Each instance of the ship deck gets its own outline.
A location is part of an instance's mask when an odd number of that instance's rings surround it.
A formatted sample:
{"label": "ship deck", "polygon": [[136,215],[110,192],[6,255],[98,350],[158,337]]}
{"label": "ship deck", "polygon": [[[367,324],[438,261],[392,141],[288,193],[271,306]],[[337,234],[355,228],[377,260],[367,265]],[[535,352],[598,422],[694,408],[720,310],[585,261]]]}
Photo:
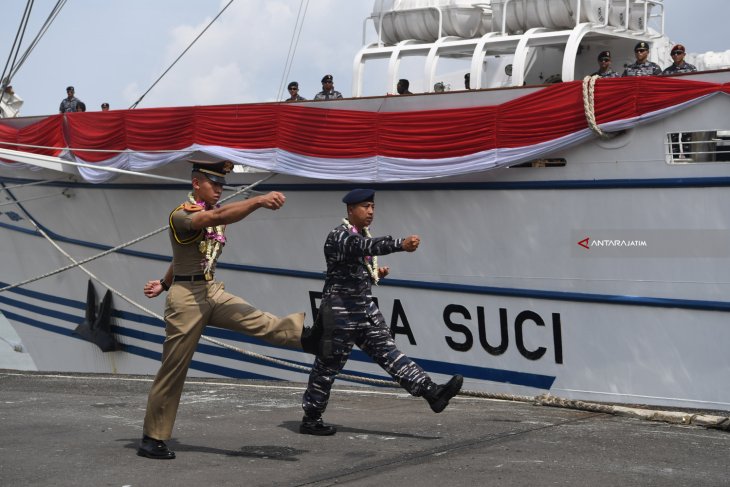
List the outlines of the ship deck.
{"label": "ship deck", "polygon": [[457,397],[442,414],[434,415],[424,401],[395,390],[336,386],[325,419],[339,427],[333,437],[316,437],[298,434],[303,384],[219,379],[190,379],[186,385],[170,447],[178,453],[175,461],[155,461],[136,456],[151,377],[143,376],[93,375],[34,373],[0,370],[0,421],[4,440],[0,446],[0,477],[5,486],[82,486],[211,485],[302,486],[351,485],[356,486],[416,484],[424,486],[449,485],[604,485],[643,486],[727,485],[726,453],[730,447],[730,432],[644,420],[607,414],[539,406],[525,403]]}

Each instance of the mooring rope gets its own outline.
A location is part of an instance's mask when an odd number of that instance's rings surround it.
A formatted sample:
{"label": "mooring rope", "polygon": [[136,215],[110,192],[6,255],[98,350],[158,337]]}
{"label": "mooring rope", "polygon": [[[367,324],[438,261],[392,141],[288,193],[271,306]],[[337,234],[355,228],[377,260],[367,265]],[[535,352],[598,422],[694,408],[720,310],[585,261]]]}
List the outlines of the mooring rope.
{"label": "mooring rope", "polygon": [[610,138],[610,135],[603,132],[597,124],[595,116],[595,101],[594,97],[595,93],[595,84],[598,78],[601,78],[597,75],[590,76],[586,76],[583,80],[583,90],[582,88],[584,110],[585,116],[590,129],[600,137],[604,139]]}
{"label": "mooring rope", "polygon": [[[528,403],[536,405],[558,407],[616,415],[633,417],[648,420],[680,424],[686,424],[730,431],[730,417],[619,406],[561,398],[547,394],[532,396],[465,390],[461,390],[458,395],[460,396]],[[26,211],[25,213],[32,224],[59,252],[72,261],[72,265],[30,280],[0,289],[1,292],[38,280],[77,266],[93,279],[126,302],[160,321],[164,321],[163,317],[138,303],[99,278],[83,266],[83,264],[135,243],[167,229],[168,225],[129,242],[108,250],[83,261],[77,261],[60,247],[38,225]],[[201,335],[202,340],[253,358],[308,374],[312,368],[237,347],[205,335]],[[396,388],[401,386],[392,380],[375,379],[349,374],[339,374],[337,378],[363,383]],[[254,187],[276,175],[272,174],[267,177],[239,190],[220,201],[225,201],[245,192],[252,191]]]}
{"label": "mooring rope", "polygon": [[[87,263],[93,261],[127,247],[151,237],[168,229],[169,224],[134,239],[82,260],[78,261],[61,249],[55,242],[35,221],[27,212],[24,212],[36,231],[49,241],[57,250],[73,262],[72,263],[41,275],[13,284],[0,288],[0,293],[21,286],[52,276],[73,268],[78,267],[88,273],[82,266]],[[230,195],[222,199],[222,203],[242,193],[251,192],[255,187],[273,177],[275,174],[270,175],[248,186],[240,188]],[[100,279],[94,277],[98,282],[103,283]],[[106,283],[105,286],[112,290]],[[14,203],[20,203],[17,199]]]}

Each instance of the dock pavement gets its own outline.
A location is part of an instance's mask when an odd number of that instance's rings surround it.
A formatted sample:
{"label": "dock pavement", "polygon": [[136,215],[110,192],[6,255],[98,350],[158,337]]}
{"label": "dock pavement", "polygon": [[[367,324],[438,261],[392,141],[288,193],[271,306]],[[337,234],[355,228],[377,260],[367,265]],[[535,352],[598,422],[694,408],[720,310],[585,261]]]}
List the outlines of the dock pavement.
{"label": "dock pavement", "polygon": [[151,377],[0,371],[0,483],[3,487],[62,486],[84,487],[211,486],[551,486],[730,486],[730,432],[726,431],[525,403],[456,396],[442,414],[433,414],[425,401],[395,389],[335,385],[325,420],[338,426],[337,434],[328,438],[298,434],[304,383],[189,378],[185,388],[172,439],[167,443],[177,454],[176,460],[151,460],[136,455]]}

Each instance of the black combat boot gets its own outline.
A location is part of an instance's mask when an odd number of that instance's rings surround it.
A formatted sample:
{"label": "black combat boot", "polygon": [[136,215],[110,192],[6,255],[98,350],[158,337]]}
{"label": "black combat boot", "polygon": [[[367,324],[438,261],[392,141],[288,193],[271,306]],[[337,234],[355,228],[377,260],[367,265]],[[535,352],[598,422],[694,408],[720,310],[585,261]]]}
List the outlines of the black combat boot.
{"label": "black combat boot", "polygon": [[317,318],[314,322],[312,327],[304,327],[302,333],[301,339],[300,339],[303,351],[314,355],[318,355],[320,351],[322,338],[324,329],[323,326],[322,313],[318,312]]}
{"label": "black combat boot", "polygon": [[456,395],[461,389],[463,382],[463,376],[459,375],[454,375],[446,384],[440,385],[431,382],[427,385],[423,396],[428,402],[432,410],[436,413],[443,411],[448,404],[450,399]]}
{"label": "black combat boot", "polygon": [[314,327],[304,327],[300,341],[301,341],[302,350],[307,353],[314,355],[318,355],[322,332],[321,326],[318,329],[315,325]]}
{"label": "black combat boot", "polygon": [[158,440],[144,435],[142,440],[139,445],[137,453],[140,456],[155,459],[175,459],[176,455],[173,451],[169,450],[164,441]]}
{"label": "black combat boot", "polygon": [[305,415],[300,426],[299,430],[301,434],[308,434],[318,436],[325,436],[334,435],[337,430],[335,426],[325,424],[321,418],[322,417],[315,419]]}

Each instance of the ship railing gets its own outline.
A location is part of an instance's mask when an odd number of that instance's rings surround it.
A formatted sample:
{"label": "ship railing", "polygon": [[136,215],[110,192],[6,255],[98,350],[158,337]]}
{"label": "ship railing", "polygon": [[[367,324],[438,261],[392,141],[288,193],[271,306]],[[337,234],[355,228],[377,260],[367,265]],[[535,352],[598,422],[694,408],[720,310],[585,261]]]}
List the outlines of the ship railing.
{"label": "ship railing", "polygon": [[664,141],[665,159],[668,164],[700,163],[725,163],[730,162],[730,131],[724,130],[714,130],[710,131],[674,132],[667,133]]}
{"label": "ship railing", "polygon": [[[565,0],[565,4],[576,7],[570,13],[570,22],[558,22],[563,28],[530,27],[523,32],[514,25],[508,26],[516,32],[511,34],[505,21],[511,13],[507,7],[511,5],[512,15],[517,10],[515,2],[535,2],[540,0],[503,0],[499,12],[495,5],[474,4],[490,14],[497,12],[492,31],[475,38],[465,38],[445,34],[444,29],[448,30],[446,10],[438,7],[424,7],[410,11],[438,11],[439,18],[438,31],[439,38],[435,40],[405,39],[390,45],[389,33],[383,31],[384,18],[396,11],[383,11],[366,18],[365,23],[372,21],[376,23],[378,34],[377,42],[366,44],[367,31],[363,30],[363,47],[356,56],[353,63],[353,97],[363,96],[363,72],[365,61],[387,58],[388,62],[384,89],[386,93],[394,92],[401,60],[405,57],[424,57],[425,61],[423,73],[425,91],[430,92],[435,80],[436,66],[441,56],[471,58],[470,72],[472,87],[523,86],[536,52],[531,48],[551,45],[563,47],[562,65],[558,73],[563,81],[574,80],[576,75],[576,58],[586,35],[593,33],[615,40],[615,46],[621,38],[623,43],[663,36],[664,22],[664,9],[663,0],[600,0],[592,5],[591,15],[587,14],[581,0]],[[493,72],[487,86],[483,85],[484,75],[483,64],[488,51],[496,55],[513,55],[512,72],[505,77]],[[660,28],[661,33],[649,30],[649,22],[645,15],[658,18],[659,22],[652,21],[652,29]],[[619,16],[618,11],[628,8],[629,15]],[[637,24],[636,18],[643,14],[642,20]],[[632,20],[631,9],[637,13]],[[497,26],[498,21],[502,26],[500,32]],[[617,19],[621,20],[621,25],[617,25]]]}

